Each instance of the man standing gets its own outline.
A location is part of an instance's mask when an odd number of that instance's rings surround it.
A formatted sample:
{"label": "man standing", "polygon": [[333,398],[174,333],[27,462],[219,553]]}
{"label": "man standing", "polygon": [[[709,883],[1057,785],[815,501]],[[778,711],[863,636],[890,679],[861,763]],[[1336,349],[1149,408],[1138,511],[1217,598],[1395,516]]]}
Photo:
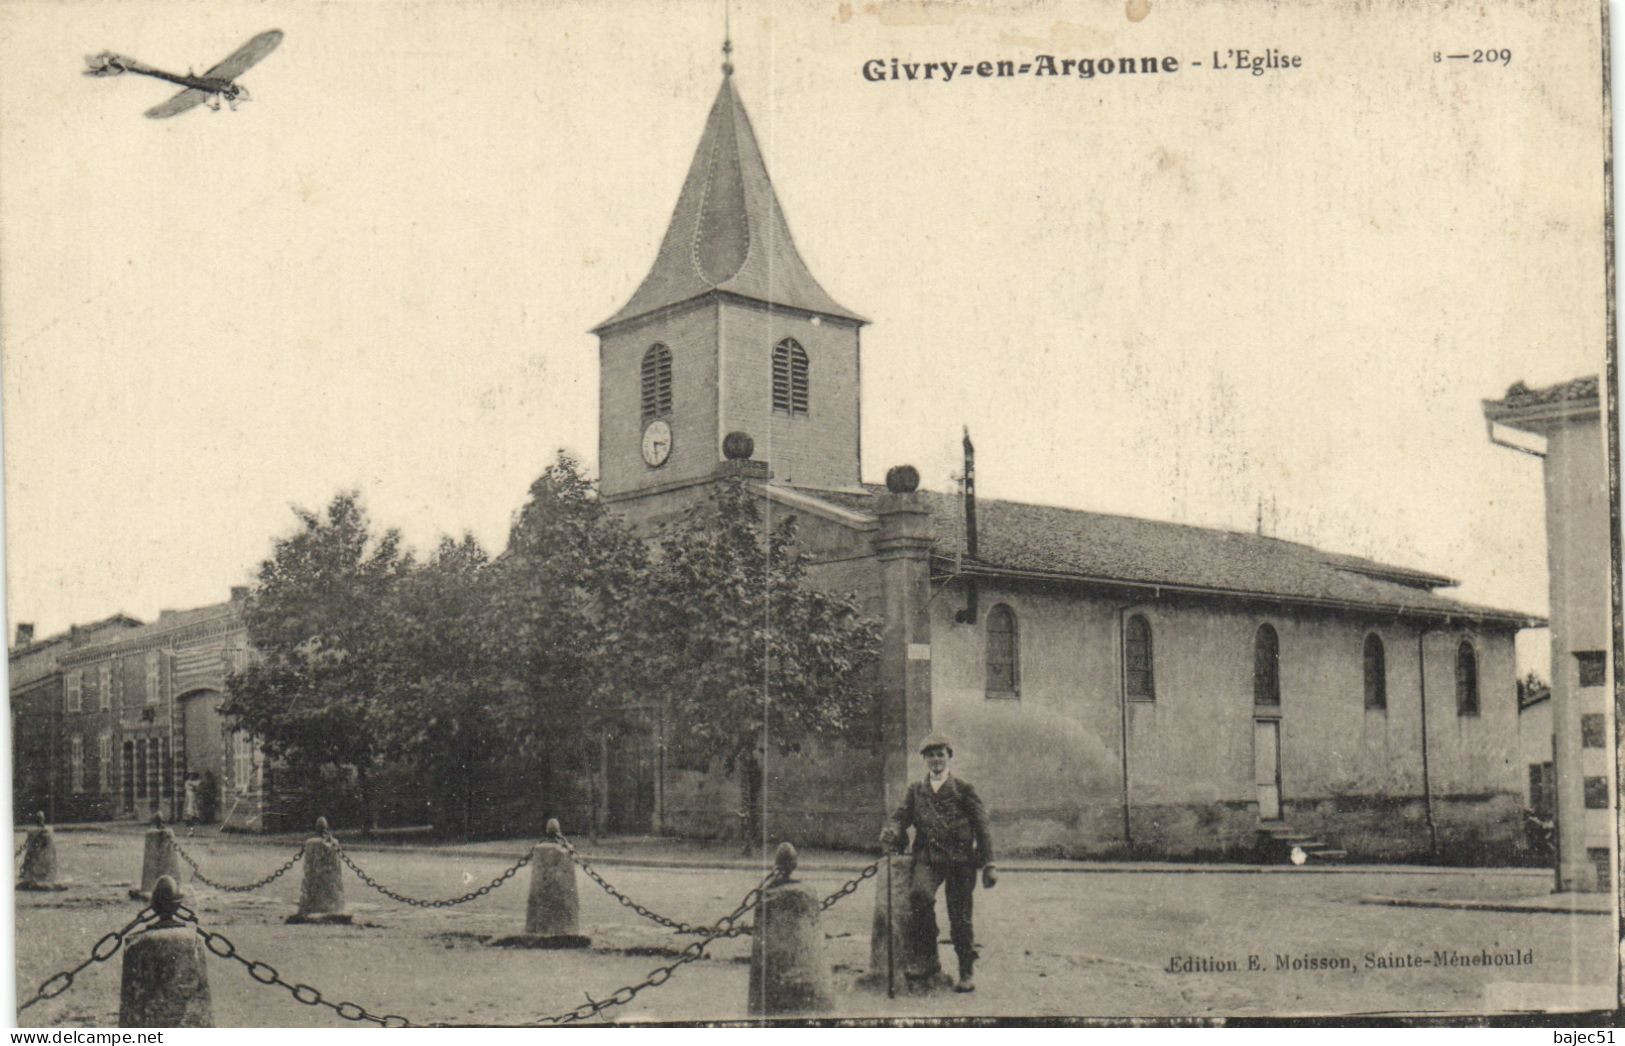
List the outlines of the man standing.
{"label": "man standing", "polygon": [[988,817],[984,807],[971,784],[950,774],[949,765],[954,752],[947,738],[934,732],[925,739],[921,748],[929,772],[925,780],[910,783],[904,797],[881,836],[883,846],[901,848],[909,826],[915,829],[910,882],[910,978],[932,978],[941,969],[937,957],[936,892],[945,884],[951,937],[959,962],[958,992],[974,991],[973,968],[977,957],[972,919],[972,897],[979,868],[985,888],[992,889],[996,882]]}

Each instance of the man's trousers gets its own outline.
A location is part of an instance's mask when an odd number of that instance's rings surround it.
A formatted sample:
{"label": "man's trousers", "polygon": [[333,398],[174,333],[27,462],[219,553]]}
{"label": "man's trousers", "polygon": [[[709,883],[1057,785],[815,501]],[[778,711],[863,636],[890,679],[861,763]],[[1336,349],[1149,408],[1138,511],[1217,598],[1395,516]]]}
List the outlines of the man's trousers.
{"label": "man's trousers", "polygon": [[970,863],[935,861],[917,852],[912,863],[910,889],[911,914],[910,925],[910,959],[906,970],[913,976],[928,976],[941,970],[937,943],[939,930],[935,911],[937,890],[945,885],[951,939],[956,953],[961,962],[974,956],[973,895],[978,868]]}

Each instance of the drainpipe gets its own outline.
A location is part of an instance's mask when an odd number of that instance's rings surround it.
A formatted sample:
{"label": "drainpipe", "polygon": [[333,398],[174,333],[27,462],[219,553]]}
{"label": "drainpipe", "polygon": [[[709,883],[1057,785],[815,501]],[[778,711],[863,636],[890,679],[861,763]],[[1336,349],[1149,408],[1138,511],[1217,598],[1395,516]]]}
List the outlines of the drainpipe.
{"label": "drainpipe", "polygon": [[1128,729],[1126,665],[1126,612],[1137,604],[1130,604],[1118,608],[1119,628],[1119,651],[1121,746],[1122,802],[1122,815],[1125,846],[1132,847],[1130,811],[1129,768],[1129,734]]}
{"label": "drainpipe", "polygon": [[1430,854],[1436,855],[1438,850],[1437,828],[1432,807],[1427,733],[1428,727],[1425,676],[1424,636],[1430,630],[1423,625],[1417,632],[1417,643],[1420,703],[1421,707],[1421,754],[1425,820],[1427,825],[1430,837]]}

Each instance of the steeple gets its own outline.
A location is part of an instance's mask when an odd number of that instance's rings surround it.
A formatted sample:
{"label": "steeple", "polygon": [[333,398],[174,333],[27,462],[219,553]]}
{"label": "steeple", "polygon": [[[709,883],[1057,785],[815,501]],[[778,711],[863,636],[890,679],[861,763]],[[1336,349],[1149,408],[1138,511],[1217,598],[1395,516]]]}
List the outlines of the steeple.
{"label": "steeple", "polygon": [[836,303],[817,282],[796,250],[787,223],[773,189],[754,132],[733,84],[730,42],[724,42],[724,76],[654,265],[627,304],[593,331],[600,334],[624,322],[714,291],[863,324],[863,318]]}

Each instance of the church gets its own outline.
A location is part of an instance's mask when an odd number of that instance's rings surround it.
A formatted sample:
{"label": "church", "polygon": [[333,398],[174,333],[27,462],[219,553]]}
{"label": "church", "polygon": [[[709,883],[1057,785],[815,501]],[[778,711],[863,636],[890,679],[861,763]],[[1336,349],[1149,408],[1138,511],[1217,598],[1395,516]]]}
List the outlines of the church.
{"label": "church", "polygon": [[[955,771],[976,782],[990,809],[1000,851],[1038,854],[1191,858],[1258,857],[1505,861],[1524,847],[1514,637],[1539,619],[1450,599],[1451,578],[1259,535],[975,497],[973,478],[952,494],[919,490],[913,468],[892,468],[884,488],[861,480],[861,332],[867,320],[837,302],[800,257],[728,64],[652,268],[622,308],[593,330],[600,340],[600,487],[607,504],[641,530],[681,513],[723,475],[749,478],[771,516],[796,515],[820,585],[856,594],[884,628],[875,743],[766,756],[763,804],[768,835],[810,844],[869,846],[919,763],[914,749],[931,730],[955,739]],[[735,831],[739,788],[718,773],[667,765],[657,740],[618,739],[606,782],[614,827],[718,838]]]}

